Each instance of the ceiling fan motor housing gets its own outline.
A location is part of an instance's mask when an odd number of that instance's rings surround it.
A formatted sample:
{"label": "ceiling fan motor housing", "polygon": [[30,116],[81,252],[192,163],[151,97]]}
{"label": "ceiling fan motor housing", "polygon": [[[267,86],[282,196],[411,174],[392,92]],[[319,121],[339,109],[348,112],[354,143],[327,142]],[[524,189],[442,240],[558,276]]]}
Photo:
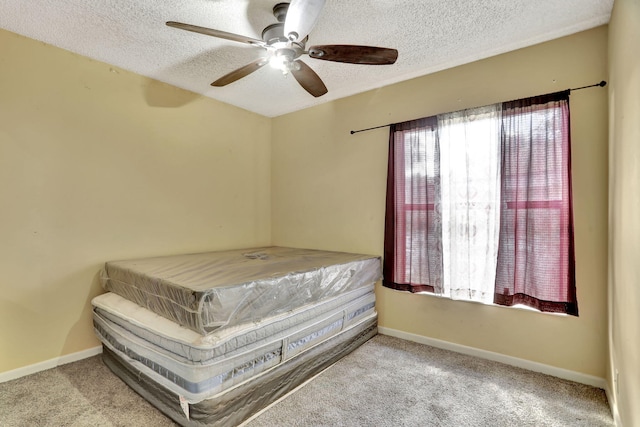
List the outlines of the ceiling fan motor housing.
{"label": "ceiling fan motor housing", "polygon": [[268,26],[262,31],[262,38],[268,46],[275,49],[274,55],[282,57],[288,61],[292,61],[299,57],[304,53],[306,38],[299,42],[293,42],[284,36],[284,23],[276,23]]}
{"label": "ceiling fan motor housing", "polygon": [[268,26],[263,30],[262,34],[262,38],[268,45],[272,45],[276,43],[285,43],[289,40],[284,36],[284,23],[276,23]]}

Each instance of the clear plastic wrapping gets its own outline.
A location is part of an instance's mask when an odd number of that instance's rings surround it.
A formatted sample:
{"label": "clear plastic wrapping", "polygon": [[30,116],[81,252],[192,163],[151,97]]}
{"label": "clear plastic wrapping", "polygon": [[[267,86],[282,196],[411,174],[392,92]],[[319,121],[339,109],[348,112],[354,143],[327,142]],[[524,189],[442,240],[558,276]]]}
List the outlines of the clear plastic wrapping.
{"label": "clear plastic wrapping", "polygon": [[102,285],[107,290],[118,294],[166,318],[203,335],[220,328],[255,321],[372,284],[381,278],[380,258],[374,256],[314,250],[277,247],[259,248],[107,262],[101,274]]}

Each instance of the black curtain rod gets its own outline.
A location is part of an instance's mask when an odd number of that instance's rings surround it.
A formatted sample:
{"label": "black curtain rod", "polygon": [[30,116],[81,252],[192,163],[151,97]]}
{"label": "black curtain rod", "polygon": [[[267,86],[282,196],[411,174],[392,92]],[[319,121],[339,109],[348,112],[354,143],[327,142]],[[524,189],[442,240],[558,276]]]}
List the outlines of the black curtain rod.
{"label": "black curtain rod", "polygon": [[[603,87],[608,83],[604,80],[600,82],[595,84],[594,84],[577,88],[569,89],[568,90],[569,92],[588,88],[597,87],[595,86]],[[384,124],[386,125],[382,125],[358,130],[351,130],[350,133],[351,134],[373,130],[393,125],[391,124]]]}

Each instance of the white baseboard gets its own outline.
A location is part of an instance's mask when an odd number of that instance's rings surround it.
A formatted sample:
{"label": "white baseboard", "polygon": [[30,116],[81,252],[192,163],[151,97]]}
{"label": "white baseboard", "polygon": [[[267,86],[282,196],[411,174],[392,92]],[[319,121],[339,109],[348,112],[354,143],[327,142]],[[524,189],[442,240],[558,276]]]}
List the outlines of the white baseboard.
{"label": "white baseboard", "polygon": [[405,332],[389,328],[378,326],[378,330],[380,334],[391,336],[434,347],[494,361],[517,367],[588,385],[606,390],[607,386],[606,379],[556,367],[515,357],[462,345],[419,335]]}
{"label": "white baseboard", "polygon": [[612,414],[613,420],[614,418],[614,423],[616,427],[623,427],[617,407],[616,401],[613,394],[610,389],[608,383],[604,389]]}
{"label": "white baseboard", "polygon": [[0,383],[23,377],[32,374],[59,366],[77,361],[103,353],[102,352],[102,346],[98,346],[89,349],[74,353],[61,356],[41,362],[1,373],[0,374]]}

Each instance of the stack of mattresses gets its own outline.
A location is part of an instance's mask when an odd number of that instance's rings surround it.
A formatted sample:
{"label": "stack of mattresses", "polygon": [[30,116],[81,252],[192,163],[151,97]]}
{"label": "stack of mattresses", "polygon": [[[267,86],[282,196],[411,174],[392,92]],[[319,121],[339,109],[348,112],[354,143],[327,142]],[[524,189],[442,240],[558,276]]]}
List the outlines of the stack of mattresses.
{"label": "stack of mattresses", "polygon": [[179,424],[187,426],[217,425],[224,426],[236,425],[295,388],[362,344],[377,333],[374,285],[381,275],[380,259],[372,256],[300,249],[270,247],[263,248],[108,262],[102,272],[102,284],[108,292],[92,300],[95,331],[103,344],[103,360],[123,381]]}

